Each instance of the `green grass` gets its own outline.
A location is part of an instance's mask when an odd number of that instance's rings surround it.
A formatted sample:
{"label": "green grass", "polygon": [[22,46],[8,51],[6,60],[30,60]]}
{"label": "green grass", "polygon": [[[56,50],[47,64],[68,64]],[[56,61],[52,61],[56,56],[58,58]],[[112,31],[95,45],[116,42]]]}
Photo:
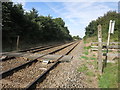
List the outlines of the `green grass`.
{"label": "green grass", "polygon": [[91,76],[95,76],[95,75],[92,71],[88,71],[87,70],[86,75]]}
{"label": "green grass", "polygon": [[95,69],[98,69],[97,60],[94,60],[93,64]]}
{"label": "green grass", "polygon": [[116,51],[119,53],[120,53],[120,51]]}
{"label": "green grass", "polygon": [[111,50],[107,51],[110,52],[114,52]]}
{"label": "green grass", "polygon": [[85,56],[81,56],[82,59],[88,60],[89,58]]}
{"label": "green grass", "polygon": [[95,56],[97,55],[92,55]]}
{"label": "green grass", "polygon": [[87,46],[89,47],[84,47],[85,50],[91,49],[91,46]]}
{"label": "green grass", "polygon": [[92,57],[90,57],[90,60],[98,60],[96,58]]}
{"label": "green grass", "polygon": [[87,51],[83,52],[86,56],[87,55],[90,53],[86,50]]}
{"label": "green grass", "polygon": [[92,71],[88,69],[88,67],[83,64],[83,65],[76,70],[79,72],[86,72],[84,73],[88,76],[92,76],[90,77],[94,76],[96,75],[92,72]]}
{"label": "green grass", "polygon": [[101,51],[106,53],[107,51],[108,50],[103,50]]}
{"label": "green grass", "polygon": [[92,83],[94,81],[90,78],[87,79],[88,83]]}
{"label": "green grass", "polygon": [[[102,50],[102,52],[107,52],[107,50]],[[108,50],[108,52],[112,52],[112,50]]]}
{"label": "green grass", "polygon": [[80,68],[79,67],[77,71],[80,72],[85,72],[89,69],[84,65],[83,64]]}
{"label": "green grass", "polygon": [[87,64],[92,65],[93,63],[94,62],[88,61]]}
{"label": "green grass", "polygon": [[[118,77],[120,74],[120,60],[118,60]],[[118,79],[118,83],[120,84],[120,76]],[[120,58],[119,57],[119,59],[120,59]],[[120,86],[119,87],[120,89]]]}
{"label": "green grass", "polygon": [[85,44],[88,42],[84,41],[84,45]]}
{"label": "green grass", "polygon": [[103,73],[101,77],[100,78],[99,83],[99,87],[102,88],[117,88],[118,86],[118,66],[119,65],[115,64],[108,63],[106,68],[105,68]]}
{"label": "green grass", "polygon": [[[88,49],[90,49],[92,47],[90,46],[86,47],[84,47],[84,51],[83,54],[88,55],[89,54]],[[84,58],[84,57],[83,56],[83,58]]]}

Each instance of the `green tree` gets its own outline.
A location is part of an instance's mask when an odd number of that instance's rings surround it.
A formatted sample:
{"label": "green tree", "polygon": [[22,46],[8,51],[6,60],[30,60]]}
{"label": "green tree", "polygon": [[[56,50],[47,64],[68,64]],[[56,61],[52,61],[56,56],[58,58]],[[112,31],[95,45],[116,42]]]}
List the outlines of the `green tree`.
{"label": "green tree", "polygon": [[118,13],[115,11],[111,11],[107,12],[106,14],[103,14],[105,15],[101,17],[97,17],[99,18],[95,20],[90,22],[89,24],[85,29],[85,37],[83,38],[94,37],[92,36],[97,36],[97,32],[98,34],[97,29],[97,27],[100,23],[102,26],[102,33],[103,41],[106,41],[108,36],[109,25],[109,21],[111,20],[115,20],[115,25],[114,32],[115,30],[114,34],[111,35],[111,40],[114,41],[118,41],[118,32],[120,28],[119,29],[120,24],[120,20],[119,22],[118,17],[120,17],[120,13]]}
{"label": "green tree", "polygon": [[3,32],[3,48],[8,47],[10,47],[7,45],[11,45],[11,47],[15,47],[16,43],[16,39],[19,34],[20,38],[20,42],[28,45],[33,44],[35,44],[47,41],[47,42],[52,41],[57,41],[72,40],[72,38],[67,27],[65,26],[65,22],[61,19],[63,18],[55,18],[53,19],[50,15],[46,16],[39,15],[37,10],[34,8],[28,12],[27,11],[26,13],[21,4],[14,4],[11,2],[6,2],[2,3],[2,9],[3,27],[2,34]]}

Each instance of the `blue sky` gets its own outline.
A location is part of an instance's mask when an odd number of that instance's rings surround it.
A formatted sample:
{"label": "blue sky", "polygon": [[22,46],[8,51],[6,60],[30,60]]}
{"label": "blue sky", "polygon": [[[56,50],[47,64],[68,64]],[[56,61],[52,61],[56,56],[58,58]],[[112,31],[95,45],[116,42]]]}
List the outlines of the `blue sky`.
{"label": "blue sky", "polygon": [[39,14],[39,15],[48,16],[49,14],[54,18],[60,17],[65,21],[65,25],[67,26],[69,30],[71,35],[80,35],[78,36],[83,37],[85,34],[85,28],[89,23],[91,20],[95,20],[96,19],[100,16],[103,16],[107,11],[111,10],[113,10],[111,11],[116,10],[117,12],[118,4],[117,2],[22,2],[23,5],[25,10],[28,11],[32,9],[33,7],[38,10]]}

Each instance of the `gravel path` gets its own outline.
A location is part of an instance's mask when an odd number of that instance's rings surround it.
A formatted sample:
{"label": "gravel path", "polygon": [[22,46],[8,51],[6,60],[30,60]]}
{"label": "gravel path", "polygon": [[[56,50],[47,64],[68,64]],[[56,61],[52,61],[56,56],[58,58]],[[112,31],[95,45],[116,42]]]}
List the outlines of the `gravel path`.
{"label": "gravel path", "polygon": [[73,55],[73,57],[72,61],[67,63],[68,62],[61,63],[54,69],[51,71],[50,72],[46,79],[40,84],[37,84],[37,88],[82,88],[87,87],[85,88],[89,87],[84,81],[85,77],[83,76],[85,75],[79,72],[77,72],[77,69],[81,64],[82,63],[80,59],[80,55],[82,54],[83,48],[83,42],[78,43],[80,44],[68,55]]}

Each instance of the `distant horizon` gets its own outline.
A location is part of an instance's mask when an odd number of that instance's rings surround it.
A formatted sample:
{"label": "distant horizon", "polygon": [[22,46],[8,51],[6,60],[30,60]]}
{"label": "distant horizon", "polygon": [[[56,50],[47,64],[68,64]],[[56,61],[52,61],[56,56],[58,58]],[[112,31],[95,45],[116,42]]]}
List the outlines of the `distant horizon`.
{"label": "distant horizon", "polygon": [[21,4],[22,4],[25,11],[28,11],[32,9],[33,8],[34,8],[38,11],[39,15],[47,16],[49,15],[53,17],[54,18],[59,18],[59,17],[63,19],[65,23],[65,26],[67,26],[69,30],[71,35],[73,36],[77,36],[78,35],[82,38],[84,37],[85,33],[85,28],[92,20],[96,20],[98,17],[103,16],[109,11],[114,11],[118,12],[118,2],[86,2],[88,3],[84,2],[21,2]]}

